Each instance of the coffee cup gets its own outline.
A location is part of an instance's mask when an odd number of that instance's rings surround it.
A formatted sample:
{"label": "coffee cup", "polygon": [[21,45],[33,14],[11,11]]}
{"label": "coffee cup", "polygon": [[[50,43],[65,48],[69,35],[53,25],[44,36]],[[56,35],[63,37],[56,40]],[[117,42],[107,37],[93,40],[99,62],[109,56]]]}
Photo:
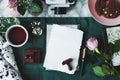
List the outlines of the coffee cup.
{"label": "coffee cup", "polygon": [[6,41],[3,45],[3,47],[6,47],[10,45],[14,47],[21,47],[22,46],[27,42],[28,38],[28,33],[26,29],[21,25],[13,25],[11,26],[7,29],[7,30],[5,34]]}

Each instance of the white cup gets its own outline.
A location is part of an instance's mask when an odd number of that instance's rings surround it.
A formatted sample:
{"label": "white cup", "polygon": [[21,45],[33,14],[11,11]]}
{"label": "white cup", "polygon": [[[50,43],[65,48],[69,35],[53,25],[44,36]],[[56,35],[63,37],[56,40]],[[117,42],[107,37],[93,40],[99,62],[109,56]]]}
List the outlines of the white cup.
{"label": "white cup", "polygon": [[27,42],[28,38],[28,32],[27,31],[23,26],[19,25],[14,25],[10,26],[7,30],[5,34],[6,41],[3,45],[3,47],[6,47],[10,45],[14,47],[21,47],[22,46]]}

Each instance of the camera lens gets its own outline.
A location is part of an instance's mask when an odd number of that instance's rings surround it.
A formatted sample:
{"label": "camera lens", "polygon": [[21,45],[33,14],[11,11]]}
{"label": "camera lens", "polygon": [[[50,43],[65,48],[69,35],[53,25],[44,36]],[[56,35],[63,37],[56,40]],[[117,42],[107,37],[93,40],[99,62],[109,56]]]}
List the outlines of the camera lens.
{"label": "camera lens", "polygon": [[66,8],[64,7],[55,7],[55,14],[66,14]]}

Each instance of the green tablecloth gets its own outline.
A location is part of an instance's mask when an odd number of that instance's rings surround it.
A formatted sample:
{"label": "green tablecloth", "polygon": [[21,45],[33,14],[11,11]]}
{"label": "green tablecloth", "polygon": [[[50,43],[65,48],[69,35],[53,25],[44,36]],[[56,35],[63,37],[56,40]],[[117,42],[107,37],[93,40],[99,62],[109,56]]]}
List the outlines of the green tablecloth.
{"label": "green tablecloth", "polygon": [[[29,39],[27,43],[23,46],[19,48],[14,48],[15,56],[16,56],[16,60],[18,64],[21,74],[24,80],[100,80],[102,79],[98,77],[93,74],[92,69],[92,61],[90,55],[90,53],[93,53],[89,51],[86,53],[88,53],[85,59],[84,70],[84,72],[81,78],[80,76],[80,72],[78,70],[75,74],[71,75],[65,73],[54,71],[46,71],[44,67],[43,66],[44,59],[46,52],[46,24],[77,24],[79,25],[79,29],[83,30],[85,32],[84,34],[83,43],[83,47],[85,46],[85,42],[88,38],[93,36],[97,38],[100,42],[99,46],[100,44],[101,49],[104,48],[104,43],[103,30],[106,26],[103,25],[97,22],[92,18],[19,18],[21,22],[21,25],[25,26],[29,32]],[[39,64],[24,64],[23,61],[23,51],[26,49],[41,49],[42,53],[41,54],[41,63]],[[41,36],[34,36],[31,32],[32,29],[29,27],[31,22],[33,22],[34,21],[40,21],[41,23],[40,27],[43,29],[43,35]],[[80,66],[80,61],[79,64]]]}

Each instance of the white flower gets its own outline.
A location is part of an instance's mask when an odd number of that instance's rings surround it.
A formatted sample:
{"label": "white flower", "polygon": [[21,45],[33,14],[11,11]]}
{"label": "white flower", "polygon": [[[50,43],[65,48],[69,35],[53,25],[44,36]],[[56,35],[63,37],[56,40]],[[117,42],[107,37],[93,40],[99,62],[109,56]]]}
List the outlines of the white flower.
{"label": "white flower", "polygon": [[113,28],[108,28],[107,31],[108,41],[109,43],[113,43],[113,44],[117,41],[115,40],[119,40],[120,38],[120,27],[111,27]]}
{"label": "white flower", "polygon": [[113,54],[112,62],[113,66],[119,66],[120,64],[120,51],[118,52]]}

